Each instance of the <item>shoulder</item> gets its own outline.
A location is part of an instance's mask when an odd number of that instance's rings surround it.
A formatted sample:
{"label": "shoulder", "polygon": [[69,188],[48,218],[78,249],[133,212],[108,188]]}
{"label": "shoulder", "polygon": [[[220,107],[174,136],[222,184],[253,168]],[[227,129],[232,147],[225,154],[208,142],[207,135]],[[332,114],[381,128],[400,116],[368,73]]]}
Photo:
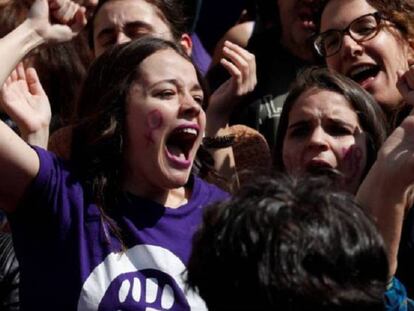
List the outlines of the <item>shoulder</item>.
{"label": "shoulder", "polygon": [[230,194],[221,189],[214,185],[207,182],[196,176],[193,176],[194,180],[193,185],[193,194],[191,200],[194,201],[201,201],[206,204],[209,204],[228,199],[230,196]]}
{"label": "shoulder", "polygon": [[73,170],[70,162],[62,159],[53,153],[39,147],[33,147],[39,158],[39,169],[38,173],[33,182],[29,190],[39,191],[42,189],[46,190],[67,185],[65,180],[74,178]]}
{"label": "shoulder", "polygon": [[71,163],[60,158],[53,153],[38,147],[33,147],[39,158],[39,171],[27,190],[24,199],[20,204],[10,220],[17,221],[23,221],[29,217],[40,221],[45,225],[47,224],[46,219],[51,216],[58,218],[62,226],[64,219],[68,224],[74,213],[81,215],[85,205],[85,193],[84,188],[80,180],[75,173]]}

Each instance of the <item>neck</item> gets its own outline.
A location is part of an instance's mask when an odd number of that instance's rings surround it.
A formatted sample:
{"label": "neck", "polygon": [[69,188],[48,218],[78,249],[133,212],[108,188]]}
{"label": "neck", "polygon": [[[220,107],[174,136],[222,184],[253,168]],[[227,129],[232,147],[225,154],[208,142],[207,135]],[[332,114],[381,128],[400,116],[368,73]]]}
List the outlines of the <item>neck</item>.
{"label": "neck", "polygon": [[163,188],[141,183],[132,183],[124,182],[123,190],[140,197],[151,200],[165,206],[169,208],[178,208],[183,205],[187,203],[189,198],[191,194],[190,191],[183,186],[178,188],[168,189]]}
{"label": "neck", "polygon": [[289,52],[297,58],[303,61],[308,63],[312,63],[316,60],[314,54],[309,46],[305,44],[295,44],[295,43],[291,41],[285,40],[282,38],[280,42],[283,47]]}

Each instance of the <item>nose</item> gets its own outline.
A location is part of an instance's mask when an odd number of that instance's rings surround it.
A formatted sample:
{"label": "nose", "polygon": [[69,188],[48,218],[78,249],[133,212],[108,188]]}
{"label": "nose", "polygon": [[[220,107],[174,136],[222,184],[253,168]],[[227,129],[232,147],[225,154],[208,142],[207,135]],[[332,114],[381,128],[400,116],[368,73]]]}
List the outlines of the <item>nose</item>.
{"label": "nose", "polygon": [[308,143],[309,148],[317,149],[321,151],[327,150],[329,145],[328,142],[328,136],[321,127],[318,127],[314,129],[314,130],[311,134],[310,138],[309,139],[309,145]]}
{"label": "nose", "polygon": [[352,38],[349,34],[344,34],[343,38],[342,39],[342,45],[341,49],[343,54],[353,57],[357,56],[362,54],[363,50],[363,46]]}
{"label": "nose", "polygon": [[191,117],[195,117],[199,115],[202,108],[200,104],[195,100],[191,94],[184,94],[181,99],[180,110],[181,114]]}
{"label": "nose", "polygon": [[131,40],[131,38],[124,33],[125,32],[121,31],[117,33],[116,41],[115,44],[118,45],[123,43],[130,42]]}

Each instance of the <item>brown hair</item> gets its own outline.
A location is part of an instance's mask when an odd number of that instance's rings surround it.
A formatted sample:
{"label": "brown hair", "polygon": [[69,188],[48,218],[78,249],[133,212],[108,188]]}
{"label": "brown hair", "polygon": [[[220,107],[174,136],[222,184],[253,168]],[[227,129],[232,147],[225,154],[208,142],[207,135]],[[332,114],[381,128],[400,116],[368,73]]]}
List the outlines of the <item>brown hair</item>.
{"label": "brown hair", "polygon": [[[103,53],[91,66],[81,92],[76,111],[76,119],[74,123],[71,157],[78,175],[86,191],[90,195],[89,199],[101,209],[102,216],[112,224],[109,217],[111,209],[115,207],[121,192],[124,143],[126,115],[126,103],[127,95],[131,85],[136,78],[138,68],[142,61],[151,55],[161,50],[171,49],[191,63],[191,60],[178,44],[164,40],[148,36],[128,43],[115,46]],[[203,88],[204,85],[201,75],[197,72],[199,82]],[[116,233],[116,229],[112,228],[114,233]]]}
{"label": "brown hair", "polygon": [[379,149],[387,135],[386,121],[383,112],[371,95],[363,89],[355,82],[348,78],[332,71],[326,68],[314,67],[306,69],[298,75],[292,86],[284,104],[279,123],[274,153],[274,159],[276,168],[281,171],[285,170],[283,162],[283,144],[286,134],[289,121],[289,114],[292,108],[296,103],[301,94],[313,88],[333,91],[343,96],[350,104],[357,114],[359,123],[361,127],[367,135],[367,164],[365,170],[365,174],[374,162]]}
{"label": "brown hair", "polygon": [[370,5],[375,8],[397,26],[404,38],[408,41],[414,40],[414,0],[366,0]]}

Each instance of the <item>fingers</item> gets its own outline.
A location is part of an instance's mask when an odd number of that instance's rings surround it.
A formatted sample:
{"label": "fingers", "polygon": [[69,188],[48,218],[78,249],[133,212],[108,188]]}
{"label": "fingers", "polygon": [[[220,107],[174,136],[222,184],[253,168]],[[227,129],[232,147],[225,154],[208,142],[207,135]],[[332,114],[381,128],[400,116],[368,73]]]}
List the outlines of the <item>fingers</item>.
{"label": "fingers", "polygon": [[26,69],[27,84],[30,92],[30,93],[34,95],[43,95],[45,94],[44,90],[42,86],[39,78],[36,71],[33,67],[30,67]]}
{"label": "fingers", "polygon": [[409,70],[404,74],[405,79],[407,84],[410,89],[414,90],[414,66],[412,65],[411,65]]}
{"label": "fingers", "polygon": [[74,21],[71,25],[72,31],[75,33],[79,33],[84,27],[87,23],[86,12],[86,8],[84,7],[80,7],[78,11],[76,12],[74,17]]}
{"label": "fingers", "polygon": [[21,62],[17,65],[16,70],[17,74],[17,78],[20,80],[26,80],[26,75],[25,68],[22,62]]}
{"label": "fingers", "polygon": [[256,72],[256,63],[254,55],[243,48],[237,45],[230,42],[231,41],[225,41],[223,49],[223,55],[226,57],[220,61],[223,66],[228,70],[231,75],[236,81],[238,90],[237,92],[239,96],[246,94],[252,91],[255,87],[257,83]]}
{"label": "fingers", "polygon": [[220,60],[220,62],[225,68],[236,82],[236,85],[242,85],[243,81],[243,78],[242,73],[236,65],[224,58]]}
{"label": "fingers", "polygon": [[[62,42],[70,40],[79,33],[86,23],[85,8],[84,8],[75,2],[70,0],[36,0],[30,10],[29,19],[32,27],[35,31],[44,41],[49,43],[58,42]],[[50,19],[55,22],[51,24]]]}
{"label": "fingers", "polygon": [[409,70],[405,72],[401,70],[400,69],[397,73],[398,77],[397,86],[398,89],[407,104],[414,106],[414,66],[410,66]]}
{"label": "fingers", "polygon": [[[15,70],[17,76],[15,76],[15,81],[21,80],[22,81],[26,81],[26,73],[25,68],[22,62],[20,62],[17,66]],[[22,83],[22,86],[25,91],[29,90],[26,83]]]}
{"label": "fingers", "polygon": [[18,80],[18,76],[17,69],[14,69],[10,75],[9,77],[9,81],[10,83]]}
{"label": "fingers", "polygon": [[50,0],[50,8],[53,16],[59,23],[67,25],[71,27],[75,27],[78,32],[86,23],[85,8],[74,2],[70,0]]}

